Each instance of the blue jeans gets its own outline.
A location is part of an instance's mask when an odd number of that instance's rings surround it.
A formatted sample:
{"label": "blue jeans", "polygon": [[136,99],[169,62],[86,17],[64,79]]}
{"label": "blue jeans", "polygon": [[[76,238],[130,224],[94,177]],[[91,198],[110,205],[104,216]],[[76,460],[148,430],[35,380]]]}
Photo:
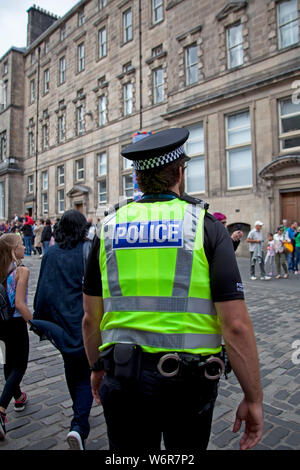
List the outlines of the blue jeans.
{"label": "blue jeans", "polygon": [[43,248],[42,246],[43,252],[43,254],[45,254],[49,248],[50,241],[44,241],[43,244]]}
{"label": "blue jeans", "polygon": [[295,270],[299,271],[300,267],[299,264],[300,266],[300,247],[295,247],[295,259],[296,257],[295,266]]}
{"label": "blue jeans", "polygon": [[30,236],[24,236],[23,239],[25,247],[25,254],[31,256],[32,248],[32,237]]}
{"label": "blue jeans", "polygon": [[296,270],[296,264],[295,253],[295,249],[293,252],[288,254],[287,259],[288,265],[288,269],[289,271],[293,271]]}
{"label": "blue jeans", "polygon": [[81,436],[84,441],[88,437],[90,429],[89,420],[90,411],[93,403],[93,398],[91,390],[90,375],[91,374],[89,364],[85,355],[79,358],[69,355],[63,354],[66,380],[70,395],[73,402],[73,418],[70,426],[70,430],[77,431]]}

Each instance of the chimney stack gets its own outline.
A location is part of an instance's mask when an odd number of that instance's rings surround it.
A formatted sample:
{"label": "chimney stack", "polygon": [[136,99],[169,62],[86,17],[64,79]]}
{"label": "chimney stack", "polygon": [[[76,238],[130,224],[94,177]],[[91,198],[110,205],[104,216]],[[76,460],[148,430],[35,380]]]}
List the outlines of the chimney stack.
{"label": "chimney stack", "polygon": [[28,15],[27,34],[27,48],[44,32],[58,19],[58,15],[54,15],[39,7],[34,5],[27,10]]}

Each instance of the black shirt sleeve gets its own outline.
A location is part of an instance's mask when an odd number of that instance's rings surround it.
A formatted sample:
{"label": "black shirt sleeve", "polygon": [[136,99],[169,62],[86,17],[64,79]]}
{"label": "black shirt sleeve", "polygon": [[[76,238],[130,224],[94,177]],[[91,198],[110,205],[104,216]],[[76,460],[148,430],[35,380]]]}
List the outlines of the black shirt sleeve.
{"label": "black shirt sleeve", "polygon": [[[210,266],[210,274],[212,298],[214,302],[218,302],[239,299],[244,299],[242,283],[233,247],[232,241],[225,227],[211,215],[207,213],[205,216],[204,231],[204,250]],[[86,268],[83,286],[83,291],[86,295],[95,296],[102,296],[102,289],[101,276],[99,264],[99,258],[100,242],[99,238],[95,235]]]}
{"label": "black shirt sleeve", "polygon": [[94,296],[102,296],[102,286],[100,268],[99,263],[100,241],[97,235],[95,235],[86,264],[83,286],[83,293],[87,295]]}

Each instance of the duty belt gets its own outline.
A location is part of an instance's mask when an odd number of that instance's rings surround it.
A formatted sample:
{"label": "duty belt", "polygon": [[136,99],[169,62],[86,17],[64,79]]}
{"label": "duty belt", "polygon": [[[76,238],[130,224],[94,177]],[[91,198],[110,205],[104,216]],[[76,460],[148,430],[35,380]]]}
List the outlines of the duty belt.
{"label": "duty belt", "polygon": [[227,359],[225,349],[219,354],[208,356],[204,356],[197,354],[174,352],[162,353],[151,353],[143,352],[139,346],[126,344],[116,344],[101,352],[101,356],[95,365],[97,370],[104,369],[108,374],[116,377],[129,378],[138,378],[140,370],[149,370],[159,372],[163,377],[170,378],[178,376],[181,377],[193,376],[204,377],[209,380],[216,380],[220,378],[223,373],[227,379],[227,373],[231,370],[230,365]]}

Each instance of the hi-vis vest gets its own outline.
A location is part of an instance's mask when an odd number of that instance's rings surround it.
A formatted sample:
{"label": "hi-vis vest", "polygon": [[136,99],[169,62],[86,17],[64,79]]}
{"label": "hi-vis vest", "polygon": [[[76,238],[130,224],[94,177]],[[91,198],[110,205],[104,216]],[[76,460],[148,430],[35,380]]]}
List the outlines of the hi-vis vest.
{"label": "hi-vis vest", "polygon": [[203,247],[205,209],[199,204],[191,204],[186,201],[176,198],[160,202],[148,203],[139,203],[133,202],[108,215],[102,224],[99,262],[101,271],[104,313],[100,327],[102,340],[100,351],[115,343],[126,343],[139,344],[145,352],[175,351],[199,354],[213,354],[221,351],[221,332],[219,319],[211,298],[209,267]]}

